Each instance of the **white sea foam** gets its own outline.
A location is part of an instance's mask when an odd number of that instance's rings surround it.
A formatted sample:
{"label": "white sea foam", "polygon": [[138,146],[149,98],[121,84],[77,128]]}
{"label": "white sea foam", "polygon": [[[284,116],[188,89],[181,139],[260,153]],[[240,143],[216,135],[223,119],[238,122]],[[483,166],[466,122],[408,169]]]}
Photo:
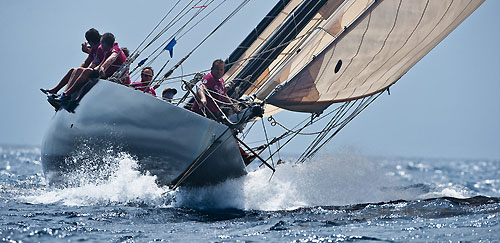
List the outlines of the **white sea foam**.
{"label": "white sea foam", "polygon": [[106,179],[96,180],[95,169],[81,170],[73,176],[78,185],[62,189],[48,188],[36,192],[29,196],[23,196],[27,202],[44,204],[57,203],[74,206],[87,205],[98,205],[135,203],[159,206],[187,207],[203,209],[210,208],[234,208],[248,210],[288,210],[304,207],[342,205],[381,202],[401,199],[406,200],[422,199],[441,196],[464,197],[465,192],[450,186],[439,186],[430,189],[425,184],[419,185],[404,184],[401,176],[389,173],[376,165],[375,161],[351,152],[322,157],[302,164],[285,163],[278,166],[274,175],[270,170],[264,167],[248,173],[246,176],[221,183],[216,185],[199,188],[181,188],[175,191],[171,191],[166,187],[159,187],[155,182],[156,177],[148,174],[140,173],[137,168],[137,162],[127,154],[114,155],[104,159],[110,165],[105,168],[112,171],[99,172],[105,175]]}
{"label": "white sea foam", "polygon": [[457,185],[451,185],[447,184],[449,185],[437,185],[435,189],[432,191],[428,193],[423,194],[419,196],[419,199],[424,199],[433,198],[446,197],[461,198],[465,198],[473,196],[469,191],[464,188]]}
{"label": "white sea foam", "polygon": [[70,206],[93,205],[119,204],[134,203],[151,203],[156,204],[163,201],[163,197],[169,193],[168,189],[159,187],[155,182],[156,177],[148,174],[141,174],[137,169],[137,162],[128,155],[123,153],[113,159],[117,162],[117,166],[111,166],[114,170],[107,179],[99,181],[92,181],[87,178],[95,178],[95,174],[88,177],[83,173],[78,174],[80,185],[78,186],[59,189],[50,187],[45,189],[34,192],[32,196],[24,196],[24,200],[31,203],[38,203],[45,204],[58,203]]}

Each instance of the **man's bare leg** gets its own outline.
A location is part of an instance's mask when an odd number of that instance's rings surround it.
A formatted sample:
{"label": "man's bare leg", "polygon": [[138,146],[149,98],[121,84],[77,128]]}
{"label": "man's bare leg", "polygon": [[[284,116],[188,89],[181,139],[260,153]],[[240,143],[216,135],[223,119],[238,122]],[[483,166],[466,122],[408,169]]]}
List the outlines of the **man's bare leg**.
{"label": "man's bare leg", "polygon": [[48,90],[49,93],[57,94],[56,93],[67,84],[76,68],[73,68],[68,71],[68,72],[61,80],[57,85],[57,86],[53,88]]}
{"label": "man's bare leg", "polygon": [[68,84],[67,84],[65,89],[63,93],[67,93],[70,88],[74,85],[79,77],[83,72],[86,69],[84,68],[77,68],[73,73],[72,71],[71,77],[69,79]]}
{"label": "man's bare leg", "polygon": [[63,93],[66,95],[70,95],[78,91],[88,80],[93,71],[93,69],[89,68],[85,68],[87,69],[83,69],[79,76],[78,76],[69,88],[67,85],[67,90]]}

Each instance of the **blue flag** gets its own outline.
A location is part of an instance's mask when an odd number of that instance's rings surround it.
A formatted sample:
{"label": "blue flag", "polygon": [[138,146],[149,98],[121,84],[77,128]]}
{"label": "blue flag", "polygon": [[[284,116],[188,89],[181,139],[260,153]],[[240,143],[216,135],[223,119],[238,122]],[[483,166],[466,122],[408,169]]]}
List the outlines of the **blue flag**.
{"label": "blue flag", "polygon": [[149,58],[146,58],[142,60],[138,63],[138,66],[142,66],[147,60]]}
{"label": "blue flag", "polygon": [[167,45],[164,49],[165,50],[169,51],[170,56],[172,59],[173,55],[173,48],[176,43],[177,43],[175,39],[175,36]]}

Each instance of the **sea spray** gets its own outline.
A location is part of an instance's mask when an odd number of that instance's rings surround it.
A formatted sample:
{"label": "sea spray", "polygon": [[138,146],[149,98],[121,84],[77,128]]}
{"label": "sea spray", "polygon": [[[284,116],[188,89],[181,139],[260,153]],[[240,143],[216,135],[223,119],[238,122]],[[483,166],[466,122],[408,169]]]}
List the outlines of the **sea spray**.
{"label": "sea spray", "polygon": [[320,157],[302,164],[285,163],[277,166],[274,176],[270,170],[264,167],[251,172],[247,176],[230,180],[217,185],[200,188],[179,190],[176,194],[176,206],[200,208],[235,208],[247,210],[290,210],[302,207],[343,205],[387,201],[403,199],[412,200],[418,198],[423,192],[418,188],[405,189],[402,181],[386,174],[384,170],[376,165],[374,160],[350,152]]}
{"label": "sea spray", "polygon": [[90,159],[87,164],[90,168],[80,168],[71,174],[72,186],[61,188],[48,187],[37,191],[29,196],[23,196],[27,202],[48,204],[53,203],[78,206],[93,205],[116,205],[143,204],[158,207],[180,207],[200,209],[217,209],[232,208],[244,210],[261,210],[265,211],[286,210],[318,206],[332,206],[393,201],[394,200],[412,200],[443,196],[464,197],[464,191],[449,184],[440,185],[420,183],[412,183],[404,171],[412,168],[397,165],[394,172],[378,166],[380,161],[351,151],[331,155],[326,155],[302,164],[287,163],[278,165],[274,174],[265,167],[255,169],[245,176],[214,185],[197,188],[188,188],[182,187],[174,191],[159,186],[155,183],[156,177],[138,170],[138,162],[127,153],[109,153],[100,159],[105,162],[106,166],[96,167]]}
{"label": "sea spray", "polygon": [[[494,241],[498,239],[500,212],[498,193],[500,161],[456,161],[407,158],[365,157],[350,153],[318,158],[300,165],[285,164],[277,166],[277,171],[270,181],[271,173],[267,168],[252,171],[246,176],[209,187],[194,189],[181,188],[174,192],[155,186],[147,173],[139,173],[136,167],[140,163],[129,157],[130,161],[123,160],[128,156],[111,156],[117,164],[116,170],[107,179],[70,188],[57,189],[43,183],[39,152],[16,153],[21,149],[4,147],[0,155],[0,241],[52,242],[56,241],[147,241],[202,242],[241,241],[292,242],[383,241]],[[449,195],[461,187],[475,197],[464,199],[448,198],[387,202],[382,198],[395,199],[413,198],[418,199],[428,193],[440,193]],[[360,186],[379,190],[364,196],[358,196],[365,191],[355,191]],[[353,193],[342,198],[348,205],[331,206],[342,202],[336,198],[344,192]],[[127,189],[138,184],[149,194]],[[367,204],[353,204],[349,203],[360,199],[375,202]],[[338,188],[349,182],[357,185]],[[198,205],[206,206],[207,210],[197,210]],[[94,195],[92,190],[97,190],[101,197]],[[355,174],[349,172],[353,169],[361,170]],[[209,210],[218,205],[221,210]],[[67,206],[71,200],[76,206]],[[115,184],[123,184],[124,188]]]}
{"label": "sea spray", "polygon": [[[76,176],[80,177],[79,181],[80,185],[62,188],[49,187],[36,191],[30,196],[24,196],[24,200],[30,203],[40,203],[45,204],[58,203],[69,206],[106,205],[111,204],[115,205],[120,204],[131,204],[129,203],[161,205],[169,198],[169,190],[158,186],[155,181],[156,177],[152,176],[148,173],[142,174],[138,169],[137,161],[133,159],[130,155],[123,153],[119,153],[119,156],[114,158],[115,166],[108,166],[114,170],[108,172],[110,176],[105,179],[95,181],[89,180],[96,176],[83,173],[81,169]],[[91,169],[89,173],[94,172]],[[107,160],[112,160],[108,157]]]}

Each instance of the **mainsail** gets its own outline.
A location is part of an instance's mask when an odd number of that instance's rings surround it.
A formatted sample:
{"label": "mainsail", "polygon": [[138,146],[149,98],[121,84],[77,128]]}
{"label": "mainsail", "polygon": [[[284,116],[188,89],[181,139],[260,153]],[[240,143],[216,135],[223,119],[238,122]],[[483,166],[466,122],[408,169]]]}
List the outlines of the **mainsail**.
{"label": "mainsail", "polygon": [[345,3],[318,28],[314,32],[300,48],[300,52],[296,53],[275,71],[261,88],[256,92],[257,98],[264,100],[268,103],[288,110],[317,113],[322,111],[332,104],[363,98],[381,92],[393,84],[442,40],[478,7],[485,1],[483,0],[422,0],[350,0]]}

